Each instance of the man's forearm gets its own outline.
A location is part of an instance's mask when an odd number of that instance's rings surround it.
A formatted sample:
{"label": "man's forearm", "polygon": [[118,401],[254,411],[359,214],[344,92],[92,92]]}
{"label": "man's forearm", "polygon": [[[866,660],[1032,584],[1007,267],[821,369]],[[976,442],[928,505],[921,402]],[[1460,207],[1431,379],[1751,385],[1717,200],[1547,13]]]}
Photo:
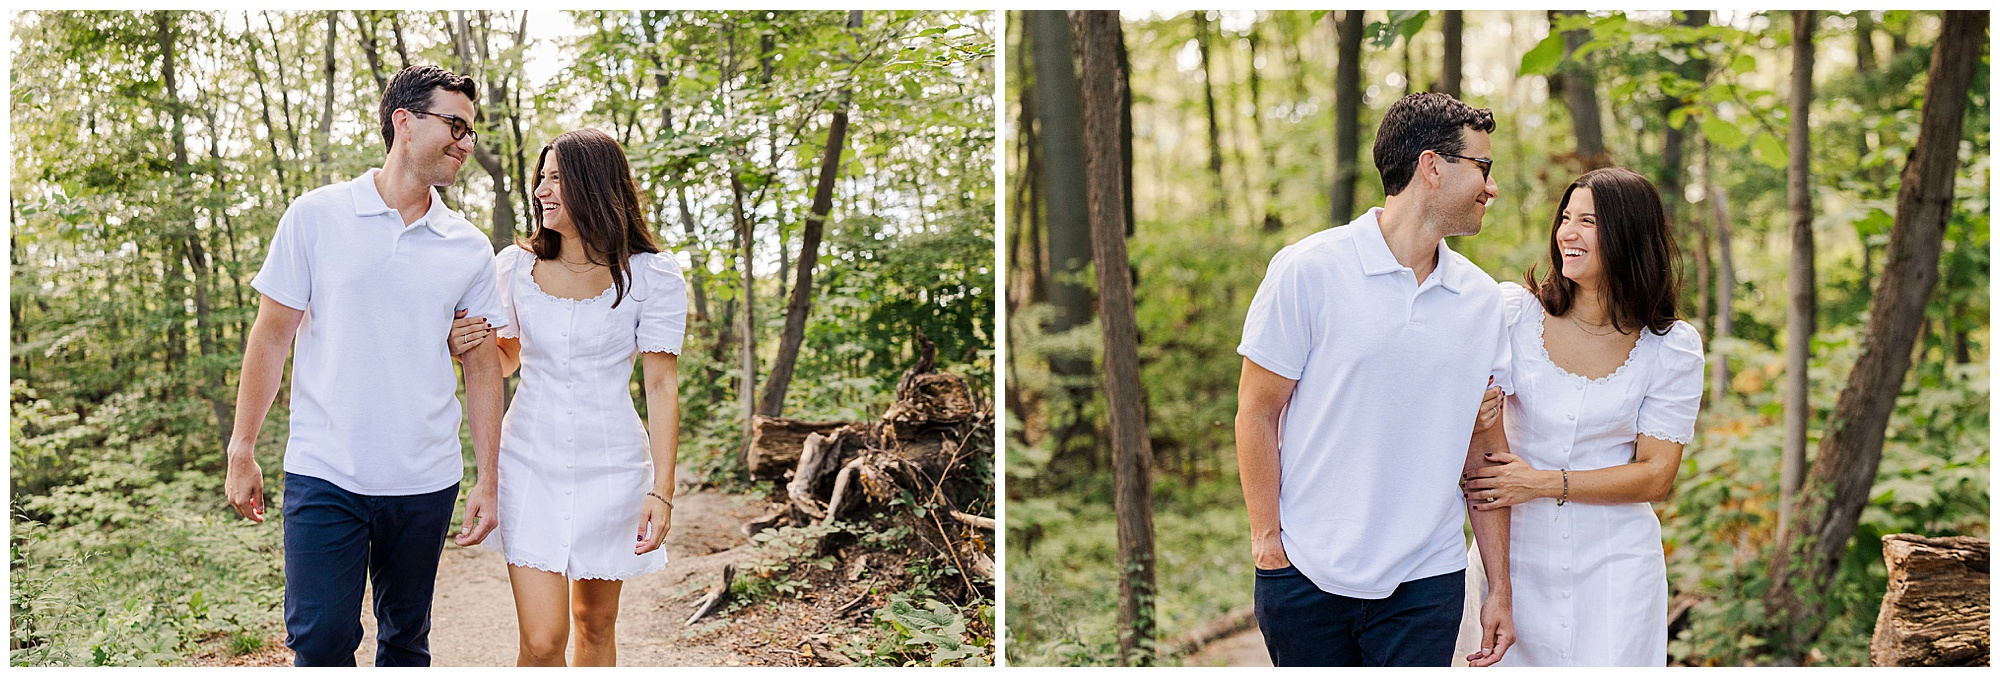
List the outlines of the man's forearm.
{"label": "man's forearm", "polygon": [[[1509,563],[1511,508],[1476,510],[1467,505],[1475,540],[1478,546],[1488,582],[1489,594],[1511,594]],[[1468,454],[1467,470],[1494,464],[1485,460],[1484,454],[1509,451],[1503,425],[1496,424],[1487,430],[1474,434]]]}
{"label": "man's forearm", "polygon": [[1279,512],[1280,468],[1276,417],[1244,412],[1239,414],[1236,423],[1236,441],[1240,481],[1246,502],[1253,538],[1275,538],[1280,534],[1281,524]]}
{"label": "man's forearm", "polygon": [[268,308],[261,312],[247,339],[240,371],[233,427],[227,444],[230,449],[254,447],[265,419],[279,390],[292,333],[296,331],[295,319],[290,332],[286,330],[286,318],[266,317],[274,312]]}
{"label": "man's forearm", "polygon": [[494,480],[497,475],[497,451],[499,443],[504,394],[504,380],[500,373],[497,351],[490,342],[465,353],[464,359],[464,375],[467,392],[469,425],[471,429],[477,475],[475,479],[478,484]]}

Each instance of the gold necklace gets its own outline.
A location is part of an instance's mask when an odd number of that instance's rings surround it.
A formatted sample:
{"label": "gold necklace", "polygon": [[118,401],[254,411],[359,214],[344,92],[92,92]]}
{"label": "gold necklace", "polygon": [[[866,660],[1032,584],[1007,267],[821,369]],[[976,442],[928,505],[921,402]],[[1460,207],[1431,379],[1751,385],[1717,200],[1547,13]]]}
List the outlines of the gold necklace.
{"label": "gold necklace", "polygon": [[[1588,334],[1601,337],[1626,333],[1617,327],[1615,323],[1607,323],[1599,325],[1592,325],[1581,320],[1572,314],[1569,319],[1578,326],[1578,328]],[[1589,329],[1590,326],[1607,327],[1611,327],[1610,331],[1600,333]]]}
{"label": "gold necklace", "polygon": [[558,263],[573,273],[581,274],[589,272],[594,268],[595,264],[586,260],[581,269],[572,265],[568,262],[558,258]]}

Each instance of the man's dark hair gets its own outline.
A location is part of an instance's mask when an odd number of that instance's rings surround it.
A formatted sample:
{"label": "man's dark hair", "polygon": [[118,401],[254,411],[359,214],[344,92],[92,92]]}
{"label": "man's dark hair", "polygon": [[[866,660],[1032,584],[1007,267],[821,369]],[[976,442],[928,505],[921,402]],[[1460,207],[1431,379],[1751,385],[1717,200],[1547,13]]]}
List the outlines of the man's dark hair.
{"label": "man's dark hair", "polygon": [[1459,155],[1464,149],[1461,127],[1491,134],[1497,127],[1490,109],[1475,109],[1447,94],[1424,92],[1405,96],[1387,110],[1379,127],[1373,149],[1374,161],[1381,177],[1386,195],[1398,195],[1413,177],[1420,156],[1425,150]]}
{"label": "man's dark hair", "polygon": [[477,88],[473,79],[433,66],[410,66],[394,75],[387,85],[379,105],[379,116],[385,149],[392,149],[394,141],[393,111],[399,109],[427,112],[432,104],[434,91],[439,90],[461,93],[470,100],[477,102]]}

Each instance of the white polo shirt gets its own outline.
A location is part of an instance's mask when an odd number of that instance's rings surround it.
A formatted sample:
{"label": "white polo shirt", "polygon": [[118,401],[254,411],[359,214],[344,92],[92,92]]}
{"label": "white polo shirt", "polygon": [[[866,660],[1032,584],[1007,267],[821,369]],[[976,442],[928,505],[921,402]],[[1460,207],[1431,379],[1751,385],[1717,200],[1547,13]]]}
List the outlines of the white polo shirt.
{"label": "white polo shirt", "polygon": [[457,485],[463,476],[457,379],[445,344],[456,309],[484,317],[496,327],[505,326],[491,263],[493,251],[484,233],[444,205],[433,188],[428,213],[408,226],[382,199],[373,181],[376,169],[351,181],[322,187],[294,200],[279,222],[266,262],[251,284],[274,301],[306,312],[297,334],[293,357],[290,435],[284,457],[285,471],[326,480],[355,494],[392,496],[427,493]]}
{"label": "white polo shirt", "polygon": [[1282,540],[1288,559],[1323,591],[1354,598],[1385,599],[1401,583],[1465,569],[1464,506],[1457,485],[1488,376],[1506,392],[1512,392],[1500,286],[1478,267],[1440,242],[1437,268],[1422,283],[1394,257],[1381,232],[1376,207],[1349,224],[1312,235],[1276,253],[1250,307],[1238,353],[1275,373],[1298,382],[1280,427],[1280,515]]}

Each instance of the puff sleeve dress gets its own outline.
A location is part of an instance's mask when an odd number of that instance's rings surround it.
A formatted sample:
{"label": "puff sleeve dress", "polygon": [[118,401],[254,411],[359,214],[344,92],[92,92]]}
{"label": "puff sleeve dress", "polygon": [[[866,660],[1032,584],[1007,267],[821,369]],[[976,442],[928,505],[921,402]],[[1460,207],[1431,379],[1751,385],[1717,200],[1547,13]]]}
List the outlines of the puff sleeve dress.
{"label": "puff sleeve dress", "polygon": [[563,574],[570,579],[626,579],[661,569],[666,562],[664,549],[634,556],[642,505],[655,480],[647,431],[634,405],[631,383],[634,358],[641,352],[680,353],[687,307],[685,279],[675,258],[663,252],[633,255],[627,293],[614,307],[615,288],[583,301],[547,295],[533,278],[534,254],[512,246],[495,255],[496,276],[508,322],[499,335],[520,340],[520,382],[503,420],[498,462],[500,525],[489,546],[501,550],[509,564]]}
{"label": "puff sleeve dress", "polygon": [[[1668,591],[1660,525],[1650,503],[1600,505],[1571,502],[1558,508],[1554,499],[1543,498],[1516,505],[1511,510],[1510,564],[1514,623],[1518,639],[1499,664],[1506,666],[1662,666],[1666,663]],[[1664,336],[1644,330],[1623,365],[1601,379],[1588,379],[1565,371],[1551,361],[1542,338],[1546,313],[1538,300],[1519,284],[1503,283],[1516,389],[1505,401],[1505,431],[1512,452],[1537,469],[1594,470],[1632,462],[1639,435],[1684,444],[1692,442],[1703,386],[1704,355],[1699,333],[1686,322],[1676,322]],[[1476,549],[1469,554],[1467,610],[1459,638],[1459,657],[1478,650],[1479,609],[1486,590],[1483,564]]]}

